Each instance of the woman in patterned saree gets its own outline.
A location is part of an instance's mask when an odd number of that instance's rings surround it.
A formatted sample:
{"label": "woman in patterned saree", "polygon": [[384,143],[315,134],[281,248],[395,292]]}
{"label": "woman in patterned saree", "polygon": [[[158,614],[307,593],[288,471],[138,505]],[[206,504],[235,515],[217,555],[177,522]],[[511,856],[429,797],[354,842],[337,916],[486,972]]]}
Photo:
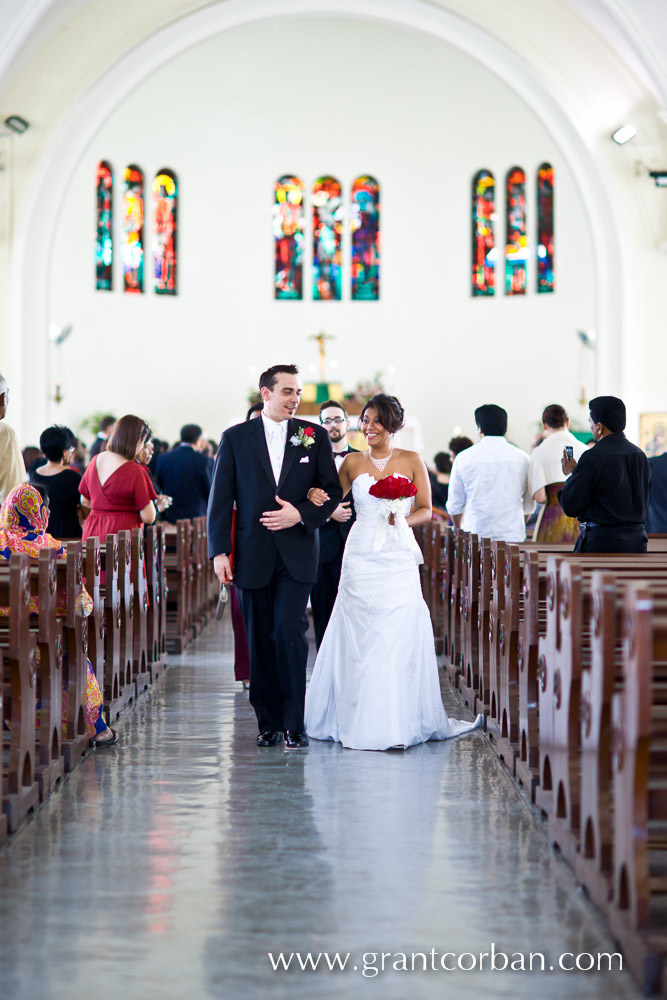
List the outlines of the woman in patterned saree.
{"label": "woman in patterned saree", "polygon": [[[14,488],[7,496],[0,510],[0,556],[8,560],[14,552],[27,554],[32,558],[37,558],[41,548],[56,548],[59,557],[65,555],[63,545],[47,532],[49,514],[47,497],[42,487],[23,483]],[[87,685],[84,706],[84,712],[88,734],[98,748],[107,748],[118,743],[117,733],[106,724],[102,714],[103,702],[101,691],[89,660],[87,666]],[[84,616],[92,612],[92,600],[84,588],[81,594],[81,605]],[[66,595],[59,593],[57,597],[57,614],[63,617],[66,613]],[[62,704],[62,720],[67,719],[67,693],[63,687]],[[36,614],[39,610],[38,598],[30,596],[30,611]],[[9,609],[0,606],[0,617],[9,617]],[[65,735],[65,724],[63,720],[63,735]]]}

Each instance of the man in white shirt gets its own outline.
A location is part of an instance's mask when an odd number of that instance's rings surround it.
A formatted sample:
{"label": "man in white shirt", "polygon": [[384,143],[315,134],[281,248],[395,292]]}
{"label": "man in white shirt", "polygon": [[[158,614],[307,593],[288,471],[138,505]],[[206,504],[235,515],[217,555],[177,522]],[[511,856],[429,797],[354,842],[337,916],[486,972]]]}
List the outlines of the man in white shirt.
{"label": "man in white shirt", "polygon": [[570,421],[566,410],[560,404],[551,404],[544,409],[542,416],[542,424],[544,436],[543,442],[535,448],[530,457],[529,477],[531,494],[537,503],[543,504],[547,502],[546,487],[551,484],[562,484],[566,478],[563,473],[561,464],[565,447],[571,445],[576,462],[587,449],[569,430]]}
{"label": "man in white shirt", "polygon": [[8,385],[4,376],[0,373],[0,504],[2,504],[7,495],[13,488],[26,481],[27,477],[22,455],[16,433],[4,420],[8,404]]}
{"label": "man in white shirt", "polygon": [[525,522],[534,505],[528,482],[529,456],[505,440],[507,428],[507,412],[495,404],[487,404],[476,408],[475,417],[481,442],[460,453],[453,463],[448,492],[447,510],[452,517],[455,526],[488,538],[510,542],[520,542],[526,539]]}

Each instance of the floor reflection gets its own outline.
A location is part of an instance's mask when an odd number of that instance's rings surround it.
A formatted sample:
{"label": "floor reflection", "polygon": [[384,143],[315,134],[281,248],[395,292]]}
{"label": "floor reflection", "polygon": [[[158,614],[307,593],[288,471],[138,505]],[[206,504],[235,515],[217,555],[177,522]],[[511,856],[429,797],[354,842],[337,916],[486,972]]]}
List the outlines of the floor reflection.
{"label": "floor reflection", "polygon": [[[245,694],[233,680],[229,620],[210,627],[121,726],[121,747],[85,762],[29,826],[0,855],[0,978],[4,995],[39,1000],[82,995],[99,987],[131,1000],[180,997],[252,1000],[266,993],[273,998],[350,998],[461,997],[560,997],[571,992],[582,998],[639,997],[640,993],[623,973],[400,971],[400,954],[423,953],[430,967],[445,952],[507,952],[541,952],[555,961],[560,953],[614,951],[597,915],[578,891],[568,870],[553,854],[513,785],[501,770],[482,733],[413,748],[404,754],[349,751],[335,744],[314,742],[307,754],[256,749],[254,719]],[[345,971],[298,971],[273,971],[268,954],[351,953]],[[461,709],[449,694],[448,711],[460,716]]]}

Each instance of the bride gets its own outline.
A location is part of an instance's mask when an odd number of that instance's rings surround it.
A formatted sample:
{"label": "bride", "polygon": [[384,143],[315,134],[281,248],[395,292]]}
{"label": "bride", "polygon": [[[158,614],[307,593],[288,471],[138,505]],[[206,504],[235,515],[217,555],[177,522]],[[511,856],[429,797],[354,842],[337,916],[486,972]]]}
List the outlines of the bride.
{"label": "bride", "polygon": [[[433,739],[444,739],[467,732],[482,724],[481,715],[473,723],[448,719],[442,703],[430,615],[421,593],[418,566],[423,560],[411,527],[431,520],[431,492],[426,468],[418,453],[393,447],[392,437],[404,424],[404,410],[395,397],[377,393],[363,406],[360,424],[370,450],[347,455],[339,471],[344,497],[351,489],[357,515],[346,544],[337,599],[318,654],[306,696],[305,719],[308,734],[315,739],[340,741],[347,748],[375,750],[402,749]],[[398,500],[399,513],[389,513],[387,503],[369,493],[375,482],[389,476],[407,477],[417,488],[416,508],[411,511],[412,499]],[[314,503],[323,503],[327,496],[320,490],[309,497]]]}

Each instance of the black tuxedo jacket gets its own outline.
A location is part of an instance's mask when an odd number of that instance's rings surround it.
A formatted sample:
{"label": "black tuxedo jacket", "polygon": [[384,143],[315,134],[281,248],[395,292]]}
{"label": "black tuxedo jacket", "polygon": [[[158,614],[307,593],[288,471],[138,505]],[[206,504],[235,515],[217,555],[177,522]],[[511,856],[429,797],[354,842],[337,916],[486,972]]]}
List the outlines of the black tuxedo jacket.
{"label": "black tuxedo jacket", "polygon": [[199,517],[206,515],[211,483],[212,461],[189,445],[179,445],[178,447],[161,455],[158,461],[156,476],[161,492],[173,497],[173,505],[165,510],[164,519],[173,524],[180,519]]}
{"label": "black tuxedo jacket", "polygon": [[[343,549],[352,526],[355,520],[354,505],[351,490],[347,496],[353,515],[347,522],[338,522],[334,520],[329,520],[320,527],[320,547],[319,560],[320,564],[332,562],[338,557]],[[359,450],[349,447],[344,455]]]}
{"label": "black tuxedo jacket", "polygon": [[[288,421],[284,458],[279,482],[276,487],[268,451],[262,417],[231,427],[223,434],[215,464],[208,508],[208,534],[209,558],[232,551],[232,512],[236,502],[237,512],[234,548],[234,581],[241,588],[260,588],[268,585],[279,553],[290,576],[300,583],[315,583],[319,550],[318,528],[342,500],[342,493],[333,459],[329,436],[323,428],[295,418]],[[303,522],[288,529],[271,533],[258,520],[265,511],[278,510],[275,495],[293,504],[299,511]],[[315,441],[308,449],[290,442],[299,427],[313,427]],[[307,500],[307,493],[314,485],[323,489],[331,499],[319,508]]]}

